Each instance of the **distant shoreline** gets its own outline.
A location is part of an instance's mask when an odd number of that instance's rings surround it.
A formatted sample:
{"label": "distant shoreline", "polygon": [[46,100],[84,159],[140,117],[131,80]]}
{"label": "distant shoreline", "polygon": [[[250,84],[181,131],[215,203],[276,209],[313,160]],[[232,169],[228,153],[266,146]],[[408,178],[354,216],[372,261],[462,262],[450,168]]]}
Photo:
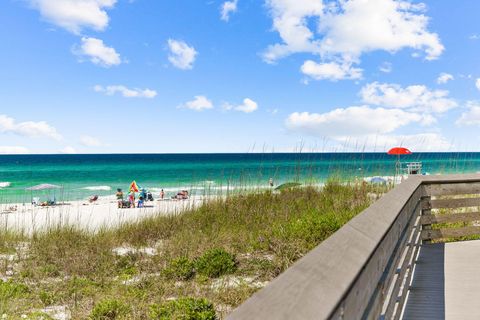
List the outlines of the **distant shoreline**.
{"label": "distant shoreline", "polygon": [[68,201],[51,206],[35,206],[31,204],[14,203],[0,205],[0,228],[4,231],[8,231],[22,232],[27,234],[31,234],[60,226],[64,227],[69,226],[90,231],[97,231],[103,228],[113,228],[118,227],[125,223],[129,223],[160,215],[177,214],[189,209],[193,209],[204,202],[206,198],[196,196],[186,200],[173,200],[169,199],[146,202],[144,208],[127,208],[119,209],[117,202],[113,197],[101,197],[96,202],[92,203],[80,200],[74,201]]}

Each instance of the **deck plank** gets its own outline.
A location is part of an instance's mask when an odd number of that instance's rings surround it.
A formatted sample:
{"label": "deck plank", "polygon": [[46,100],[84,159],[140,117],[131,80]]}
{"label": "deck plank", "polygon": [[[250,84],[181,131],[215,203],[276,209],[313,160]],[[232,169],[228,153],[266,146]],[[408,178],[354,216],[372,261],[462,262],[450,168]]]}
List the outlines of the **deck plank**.
{"label": "deck plank", "polygon": [[440,244],[427,244],[422,246],[416,267],[411,288],[405,309],[403,319],[446,319],[450,320],[465,319],[480,319],[480,273],[480,240]]}
{"label": "deck plank", "polygon": [[413,279],[403,317],[404,320],[424,319],[425,320],[437,320],[445,318],[445,303],[444,254],[444,244],[424,244],[420,251],[418,260],[416,264]]}

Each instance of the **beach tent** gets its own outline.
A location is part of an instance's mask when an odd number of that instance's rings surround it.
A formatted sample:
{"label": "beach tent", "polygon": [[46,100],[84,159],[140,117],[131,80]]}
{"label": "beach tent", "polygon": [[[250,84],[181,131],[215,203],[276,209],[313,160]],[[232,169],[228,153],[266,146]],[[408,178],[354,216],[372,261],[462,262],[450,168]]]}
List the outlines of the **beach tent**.
{"label": "beach tent", "polygon": [[[41,184],[30,187],[25,189],[26,190],[31,191],[31,202],[33,202],[33,192],[36,191],[53,190],[62,188],[61,186],[50,184],[48,184],[44,183],[46,184]],[[53,195],[54,199],[55,197],[55,192]]]}

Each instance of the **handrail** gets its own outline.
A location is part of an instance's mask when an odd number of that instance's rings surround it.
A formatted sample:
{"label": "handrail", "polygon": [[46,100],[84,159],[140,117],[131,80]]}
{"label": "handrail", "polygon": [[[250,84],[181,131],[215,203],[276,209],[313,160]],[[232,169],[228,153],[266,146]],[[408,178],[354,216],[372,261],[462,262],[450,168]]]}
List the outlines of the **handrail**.
{"label": "handrail", "polygon": [[[436,205],[442,204],[436,197],[440,195],[452,194],[480,193],[480,175],[443,175],[441,176],[411,176],[349,222],[298,261],[264,288],[255,294],[227,317],[230,319],[399,319],[406,301],[415,263],[421,243],[430,240],[433,236],[438,237],[451,234],[445,231],[430,230],[430,224],[440,217],[431,214]],[[480,205],[480,198],[475,200],[447,202],[452,206],[472,203]],[[454,231],[463,235],[467,233],[480,233],[480,226],[473,229]],[[478,216],[469,214],[454,219],[469,219]]]}

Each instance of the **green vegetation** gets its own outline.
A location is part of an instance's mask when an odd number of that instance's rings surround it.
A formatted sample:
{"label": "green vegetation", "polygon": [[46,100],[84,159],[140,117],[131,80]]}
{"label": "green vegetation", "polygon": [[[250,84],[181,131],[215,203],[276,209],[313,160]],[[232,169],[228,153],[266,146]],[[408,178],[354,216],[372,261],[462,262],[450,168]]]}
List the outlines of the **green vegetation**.
{"label": "green vegetation", "polygon": [[125,318],[129,314],[130,310],[129,306],[117,300],[113,299],[104,300],[95,305],[90,315],[90,319],[95,320],[101,320],[120,319]]}
{"label": "green vegetation", "polygon": [[231,254],[222,249],[218,248],[214,248],[206,252],[198,258],[195,264],[198,274],[212,278],[215,278],[226,274],[230,274],[236,271],[236,264],[235,257]]}
{"label": "green vegetation", "polygon": [[[456,222],[446,223],[432,224],[431,227],[433,229],[450,229],[466,227],[473,226],[478,226],[478,221],[470,221],[468,222]],[[460,213],[479,212],[480,207],[466,207],[468,208],[456,209],[437,209],[435,214],[442,215],[450,215]],[[465,236],[451,237],[433,240],[432,243],[443,243],[461,241],[480,240],[480,235],[468,235],[470,236]],[[458,196],[442,196],[438,199],[451,199],[458,198]],[[461,198],[466,197],[462,195]],[[474,197],[473,195],[470,197]]]}
{"label": "green vegetation", "polygon": [[[331,182],[321,189],[309,187],[286,188],[280,192],[270,190],[208,201],[199,207],[178,215],[156,216],[110,230],[102,230],[92,233],[70,227],[60,227],[28,237],[10,233],[0,233],[0,254],[14,255],[15,259],[5,259],[0,256],[0,276],[11,278],[6,282],[0,281],[0,315],[7,314],[9,319],[44,311],[45,307],[66,306],[73,319],[167,319],[209,319],[222,318],[256,291],[333,233],[370,204],[369,192],[381,193],[378,187],[364,184],[348,185]],[[117,248],[129,248],[119,255]]]}
{"label": "green vegetation", "polygon": [[178,257],[180,258],[173,259],[170,263],[168,267],[163,270],[163,274],[166,278],[170,279],[183,280],[188,280],[192,278],[194,274],[194,263],[186,257]]}
{"label": "green vegetation", "polygon": [[150,319],[161,320],[179,319],[186,320],[216,320],[216,314],[212,303],[209,302],[205,299],[179,298],[179,299],[166,302],[159,305],[155,304],[150,307]]}

